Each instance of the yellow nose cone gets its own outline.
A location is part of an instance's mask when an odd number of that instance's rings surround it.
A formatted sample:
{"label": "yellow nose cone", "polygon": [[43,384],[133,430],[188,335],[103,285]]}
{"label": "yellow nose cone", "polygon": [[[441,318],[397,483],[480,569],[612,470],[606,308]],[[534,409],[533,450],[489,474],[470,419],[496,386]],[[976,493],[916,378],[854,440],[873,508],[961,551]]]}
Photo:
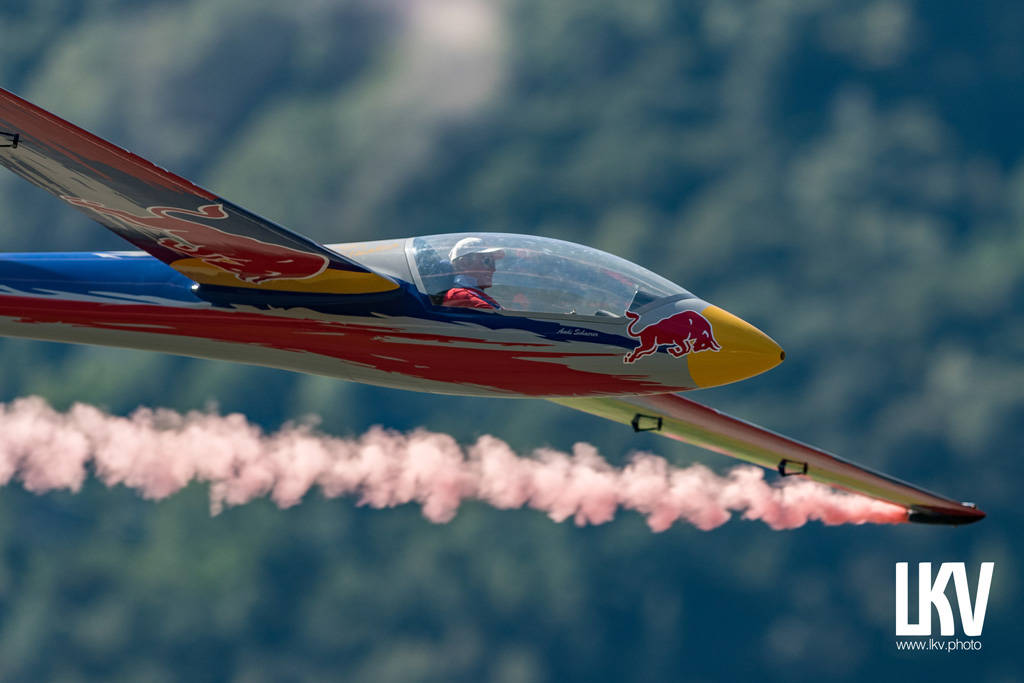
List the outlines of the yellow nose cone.
{"label": "yellow nose cone", "polygon": [[776,342],[752,325],[716,306],[709,306],[700,313],[711,323],[714,337],[720,347],[718,351],[707,350],[686,355],[690,374],[698,387],[713,387],[748,378],[766,371],[780,364],[786,355]]}

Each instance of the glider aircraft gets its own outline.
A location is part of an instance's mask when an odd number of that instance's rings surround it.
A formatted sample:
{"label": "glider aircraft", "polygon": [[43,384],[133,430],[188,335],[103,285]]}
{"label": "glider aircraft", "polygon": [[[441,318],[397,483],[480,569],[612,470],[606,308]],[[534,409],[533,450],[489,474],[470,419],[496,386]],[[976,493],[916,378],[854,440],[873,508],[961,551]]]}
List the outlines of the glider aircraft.
{"label": "glider aircraft", "polygon": [[324,245],[261,218],[6,91],[0,89],[0,164],[118,234],[140,251],[0,254],[0,335],[140,349],[260,365],[409,390],[461,395],[544,399],[775,470],[784,476],[800,476],[900,505],[911,522],[965,524],[985,517],[974,505],[939,496],[699,404],[679,393],[743,380],[777,366],[786,356],[777,343],[752,325],[630,261],[584,246],[543,237],[479,232]]}

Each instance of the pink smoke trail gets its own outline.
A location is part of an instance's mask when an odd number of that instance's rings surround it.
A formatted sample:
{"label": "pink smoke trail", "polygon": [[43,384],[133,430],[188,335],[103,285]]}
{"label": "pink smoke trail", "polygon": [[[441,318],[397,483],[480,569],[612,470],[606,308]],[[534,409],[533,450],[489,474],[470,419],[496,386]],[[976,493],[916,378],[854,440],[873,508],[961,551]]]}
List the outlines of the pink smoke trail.
{"label": "pink smoke trail", "polygon": [[210,483],[211,513],[267,495],[282,509],[297,504],[314,485],[328,498],[351,494],[362,504],[380,508],[418,502],[426,519],[439,523],[451,520],[463,500],[479,500],[501,509],[528,507],[541,510],[557,523],[572,517],[578,525],[609,523],[620,508],[644,514],[652,531],[661,532],[683,520],[705,531],[720,526],[738,512],[744,519],[761,520],[774,529],[796,528],[813,519],[827,524],[896,523],[907,520],[904,508],[860,496],[838,492],[807,480],[767,484],[759,467],[740,466],[721,476],[698,464],[681,469],[652,454],[635,454],[625,468],[615,468],[601,458],[593,446],[577,442],[571,454],[540,448],[529,457],[518,457],[506,443],[487,435],[465,450],[450,436],[418,430],[405,435],[374,427],[358,439],[344,439],[317,433],[309,425],[289,425],[268,435],[241,416],[140,408],[128,417],[112,416],[90,405],[76,404],[66,413],[55,412],[42,398],[30,397],[0,405],[0,486],[17,479],[28,491],[79,490],[91,466],[96,476],[108,486],[124,484],[149,499],[166,498],[194,480]]}

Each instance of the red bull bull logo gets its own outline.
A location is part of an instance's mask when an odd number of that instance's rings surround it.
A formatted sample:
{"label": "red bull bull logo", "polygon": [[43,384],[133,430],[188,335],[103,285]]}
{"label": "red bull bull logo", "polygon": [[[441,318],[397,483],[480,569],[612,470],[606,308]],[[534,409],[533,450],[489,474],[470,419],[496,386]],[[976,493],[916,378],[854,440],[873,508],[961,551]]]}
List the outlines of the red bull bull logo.
{"label": "red bull bull logo", "polygon": [[222,220],[230,217],[221,204],[203,205],[194,210],[172,207],[154,206],[146,209],[148,215],[140,216],[128,211],[108,207],[98,202],[74,197],[62,196],[65,201],[114,219],[132,232],[184,257],[197,259],[207,264],[231,273],[241,281],[254,284],[280,279],[304,279],[313,277],[324,271],[328,264],[326,256],[266,242],[244,235],[225,232],[182,216],[190,216],[210,220]]}
{"label": "red bull bull logo", "polygon": [[640,358],[654,353],[663,346],[667,346],[668,353],[677,358],[687,354],[705,351],[719,351],[721,347],[715,338],[711,324],[705,317],[694,311],[683,311],[649,324],[637,331],[635,327],[640,318],[638,314],[628,311],[624,314],[631,320],[627,328],[627,334],[639,341],[637,347],[623,357],[623,363],[632,363]]}

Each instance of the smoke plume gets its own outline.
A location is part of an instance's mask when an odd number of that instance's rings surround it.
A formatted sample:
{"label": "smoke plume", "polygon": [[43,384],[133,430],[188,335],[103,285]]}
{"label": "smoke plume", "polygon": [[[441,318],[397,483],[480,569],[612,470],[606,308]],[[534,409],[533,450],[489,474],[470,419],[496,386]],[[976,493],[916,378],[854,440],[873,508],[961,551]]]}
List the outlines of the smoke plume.
{"label": "smoke plume", "polygon": [[450,521],[464,500],[482,501],[502,510],[527,507],[542,511],[557,523],[572,517],[577,525],[607,523],[623,508],[643,515],[652,531],[664,531],[680,520],[706,530],[722,525],[735,513],[746,519],[762,521],[774,529],[796,528],[813,519],[829,525],[845,523],[898,523],[907,519],[903,508],[802,480],[768,484],[759,468],[740,465],[721,477],[700,464],[680,469],[651,454],[635,454],[624,468],[613,467],[589,444],[577,443],[570,454],[540,448],[527,458],[518,455],[504,442],[486,435],[465,449],[450,436],[418,430],[405,434],[374,428],[357,439],[345,439],[318,433],[310,425],[289,425],[267,435],[243,416],[140,408],[128,417],[112,416],[92,406],[77,403],[66,414],[55,411],[42,398],[30,397],[0,405],[0,485],[17,480],[29,491],[40,493],[58,489],[77,491],[91,472],[108,486],[126,485],[150,500],[166,498],[193,481],[209,483],[212,514],[266,495],[282,508],[298,504],[311,488],[318,487],[325,497],[352,496],[362,505],[380,508],[417,502],[426,518],[439,523]]}

